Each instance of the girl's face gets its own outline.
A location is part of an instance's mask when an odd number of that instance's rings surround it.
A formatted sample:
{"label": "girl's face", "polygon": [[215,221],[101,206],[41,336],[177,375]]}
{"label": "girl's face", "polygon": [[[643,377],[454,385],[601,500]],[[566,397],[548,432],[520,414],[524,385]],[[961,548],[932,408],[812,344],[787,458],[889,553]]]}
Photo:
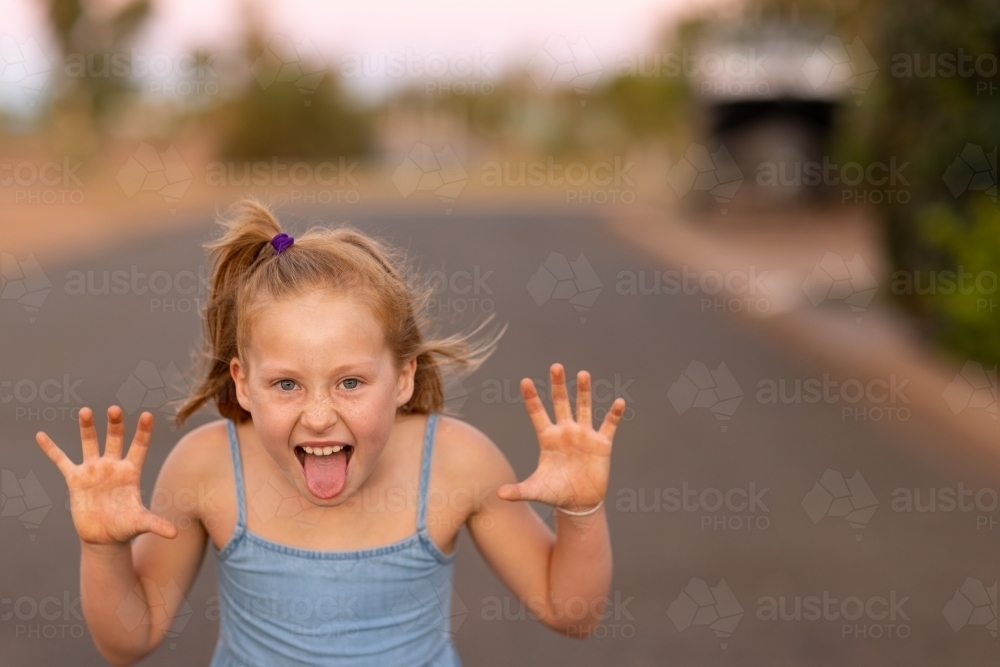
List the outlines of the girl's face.
{"label": "girl's face", "polygon": [[293,298],[269,301],[259,307],[244,357],[230,360],[239,404],[252,415],[255,430],[265,450],[303,496],[320,507],[341,505],[359,489],[371,473],[389,439],[397,409],[412,397],[416,360],[412,360],[398,372],[379,323],[365,305],[357,299],[318,289]]}

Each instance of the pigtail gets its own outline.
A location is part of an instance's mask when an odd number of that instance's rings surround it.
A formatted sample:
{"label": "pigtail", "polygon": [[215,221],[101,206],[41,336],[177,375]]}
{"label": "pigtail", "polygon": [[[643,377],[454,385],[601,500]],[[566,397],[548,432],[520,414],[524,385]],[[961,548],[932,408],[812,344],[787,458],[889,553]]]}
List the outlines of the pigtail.
{"label": "pigtail", "polygon": [[467,334],[457,334],[443,338],[436,338],[419,344],[413,396],[399,411],[405,413],[449,412],[445,407],[446,375],[455,381],[476,371],[495,350],[499,340],[508,328],[506,324],[493,336],[486,340],[476,339],[479,332],[495,318],[495,312],[475,329]]}
{"label": "pigtail", "polygon": [[398,338],[402,344],[397,351],[398,357],[402,359],[417,357],[417,367],[414,379],[414,391],[409,401],[400,408],[400,412],[425,414],[436,412],[448,413],[445,394],[450,385],[461,382],[462,378],[475,372],[495,351],[499,341],[507,329],[507,323],[493,335],[483,340],[479,335],[497,316],[493,312],[475,329],[465,334],[460,333],[445,337],[426,336],[433,326],[429,305],[436,294],[431,280],[418,274],[409,280],[407,306]]}
{"label": "pigtail", "polygon": [[178,426],[210,400],[214,400],[219,413],[224,417],[239,422],[247,420],[250,416],[238,403],[230,369],[230,360],[238,355],[236,303],[238,288],[260,263],[275,255],[269,245],[270,240],[281,231],[280,225],[265,205],[253,200],[243,200],[232,207],[228,219],[220,221],[226,231],[220,238],[207,244],[211,267],[208,295],[203,314],[204,334],[204,348],[201,353],[202,380],[179,410],[175,419]]}

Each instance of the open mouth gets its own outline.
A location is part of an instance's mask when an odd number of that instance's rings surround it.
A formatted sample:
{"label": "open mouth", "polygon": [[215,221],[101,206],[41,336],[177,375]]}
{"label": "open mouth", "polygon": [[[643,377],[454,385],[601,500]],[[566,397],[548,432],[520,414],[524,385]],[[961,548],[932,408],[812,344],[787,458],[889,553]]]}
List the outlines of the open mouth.
{"label": "open mouth", "polygon": [[353,452],[353,446],[349,445],[337,445],[295,446],[295,454],[300,463],[304,465],[306,455],[321,456],[329,456],[343,452],[349,460]]}
{"label": "open mouth", "polygon": [[332,499],[342,492],[346,484],[348,465],[354,450],[354,446],[343,444],[316,443],[307,445],[299,445],[293,450],[302,468],[308,490],[315,496],[322,499]]}

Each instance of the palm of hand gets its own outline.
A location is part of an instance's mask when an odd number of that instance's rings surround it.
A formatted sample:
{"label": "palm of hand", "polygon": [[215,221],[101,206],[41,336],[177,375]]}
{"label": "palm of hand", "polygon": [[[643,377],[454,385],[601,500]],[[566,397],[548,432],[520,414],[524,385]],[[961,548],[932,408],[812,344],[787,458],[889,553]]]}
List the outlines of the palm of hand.
{"label": "palm of hand", "polygon": [[86,461],[71,471],[67,478],[72,516],[75,528],[82,540],[95,543],[125,542],[141,532],[148,512],[142,504],[139,488],[141,470],[129,461],[121,459],[115,460],[101,457],[95,460]]}
{"label": "palm of hand", "polygon": [[82,541],[95,544],[123,543],[144,532],[152,532],[172,539],[178,532],[169,521],[153,514],[143,506],[139,486],[143,464],[152,431],[152,415],[147,412],[140,416],[138,428],[127,455],[123,458],[124,423],[121,408],[113,407],[108,410],[108,434],[104,454],[100,455],[96,430],[94,426],[92,412],[86,408],[80,410],[80,427],[84,462],[77,465],[42,431],[35,436],[38,444],[64,475],[70,493],[70,507],[75,527]]}
{"label": "palm of hand", "polygon": [[610,457],[614,433],[624,411],[625,401],[620,398],[616,399],[599,430],[593,429],[591,411],[590,376],[584,371],[579,372],[577,385],[576,418],[572,415],[562,365],[554,364],[551,369],[552,400],[556,421],[551,422],[531,379],[522,380],[521,386],[527,409],[538,438],[540,450],[538,464],[533,474],[519,484],[501,486],[498,490],[500,497],[509,500],[534,500],[572,511],[595,506],[605,497],[610,471]]}

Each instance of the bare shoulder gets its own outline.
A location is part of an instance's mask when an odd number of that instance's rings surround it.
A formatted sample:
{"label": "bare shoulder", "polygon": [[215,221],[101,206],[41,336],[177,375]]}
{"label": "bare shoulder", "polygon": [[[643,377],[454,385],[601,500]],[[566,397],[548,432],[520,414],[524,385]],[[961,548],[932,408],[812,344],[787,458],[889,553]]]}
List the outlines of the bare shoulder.
{"label": "bare shoulder", "polygon": [[201,483],[210,483],[217,479],[231,474],[231,455],[229,451],[228,436],[225,420],[217,420],[198,427],[183,436],[172,449],[163,464],[158,482],[173,488]]}
{"label": "bare shoulder", "polygon": [[470,424],[455,417],[442,415],[439,419],[435,441],[435,454],[436,466],[445,473],[446,477],[458,484],[468,485],[477,484],[488,488],[515,481],[515,472],[506,457],[495,443],[484,433]]}

